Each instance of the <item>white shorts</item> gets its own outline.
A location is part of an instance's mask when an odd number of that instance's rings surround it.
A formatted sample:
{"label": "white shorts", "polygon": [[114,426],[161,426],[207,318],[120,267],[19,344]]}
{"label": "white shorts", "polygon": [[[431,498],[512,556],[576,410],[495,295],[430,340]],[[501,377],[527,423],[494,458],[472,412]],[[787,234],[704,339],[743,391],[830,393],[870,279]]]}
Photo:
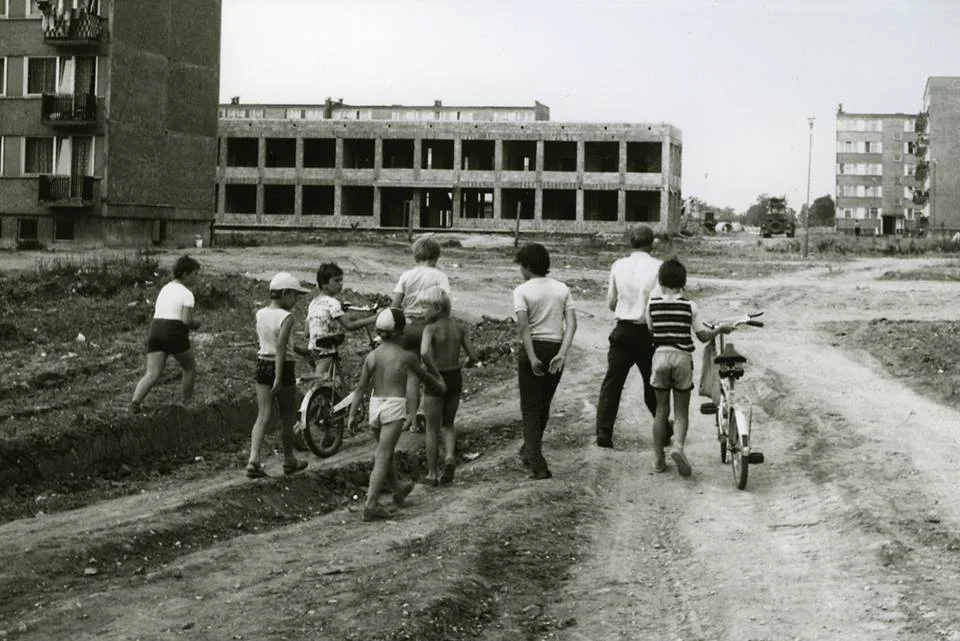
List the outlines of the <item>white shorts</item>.
{"label": "white shorts", "polygon": [[407,413],[407,402],[405,397],[371,397],[369,405],[369,417],[368,421],[370,425],[375,428],[379,428],[385,425],[393,422],[405,420]]}

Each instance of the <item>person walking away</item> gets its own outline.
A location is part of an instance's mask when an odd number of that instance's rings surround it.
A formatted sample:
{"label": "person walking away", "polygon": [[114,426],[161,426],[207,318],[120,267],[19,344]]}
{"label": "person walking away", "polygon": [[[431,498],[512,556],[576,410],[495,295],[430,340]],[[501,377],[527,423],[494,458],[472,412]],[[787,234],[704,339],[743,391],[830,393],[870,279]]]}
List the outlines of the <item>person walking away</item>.
{"label": "person walking away", "polygon": [[295,318],[292,311],[301,295],[308,292],[292,274],[285,272],[278,272],[269,283],[270,303],[256,312],[256,329],[259,342],[258,358],[255,376],[255,386],[258,410],[251,434],[251,443],[246,475],[254,479],[268,476],[260,461],[260,455],[267,425],[271,418],[275,399],[279,410],[282,449],[284,458],[283,472],[289,475],[305,469],[308,462],[295,458],[293,425],[296,419],[296,392],[295,363],[297,354],[307,356],[307,349],[295,347],[293,336]]}
{"label": "person walking away", "polygon": [[636,365],[642,378],[645,404],[653,417],[656,413],[657,397],[650,384],[651,364],[654,348],[645,319],[645,306],[657,283],[657,274],[662,262],[649,254],[654,242],[654,233],[648,225],[637,224],[628,231],[628,238],[633,251],[629,256],[616,260],[611,268],[608,285],[607,302],[609,309],[614,312],[616,323],[609,337],[606,373],[601,384],[597,405],[596,424],[597,445],[606,448],[613,448],[613,431],[624,386],[631,368]]}
{"label": "person walking away", "polygon": [[[420,351],[421,360],[428,368],[437,370],[445,383],[447,391],[441,392],[429,386],[424,387],[423,406],[426,423],[425,445],[428,471],[426,482],[431,485],[448,484],[453,481],[456,469],[454,424],[463,387],[462,368],[460,361],[461,348],[467,355],[467,367],[477,362],[478,358],[468,332],[460,322],[450,316],[451,304],[448,294],[437,286],[421,292],[420,301],[423,306],[427,324],[423,332]],[[442,474],[439,467],[439,448],[441,433],[444,453]]]}
{"label": "person walking away", "polygon": [[675,257],[663,262],[657,274],[661,292],[651,295],[645,318],[655,346],[652,362],[651,384],[655,391],[657,402],[654,423],[654,471],[661,472],[666,470],[664,449],[667,444],[667,422],[670,411],[670,396],[672,391],[675,422],[674,445],[671,454],[681,476],[688,477],[692,470],[684,451],[685,441],[689,424],[689,404],[693,383],[693,333],[702,342],[710,341],[720,333],[729,334],[733,329],[732,325],[722,324],[714,329],[707,329],[700,320],[698,307],[695,302],[685,297],[683,292],[688,274],[683,264]]}
{"label": "person walking away", "polygon": [[552,475],[542,452],[542,442],[549,416],[551,402],[561,378],[567,355],[577,328],[577,322],[574,302],[567,285],[548,276],[550,265],[549,252],[540,243],[531,243],[520,247],[516,254],[515,262],[519,265],[524,282],[513,290],[513,305],[517,316],[519,337],[522,346],[518,353],[518,380],[523,430],[523,443],[520,454],[522,460],[530,468],[532,479],[549,479]]}
{"label": "person walking away", "polygon": [[372,388],[369,404],[369,424],[373,429],[377,444],[366,500],[361,515],[363,522],[391,518],[392,514],[378,502],[385,485],[393,489],[393,501],[399,508],[414,487],[412,482],[399,484],[395,462],[395,449],[405,424],[413,421],[418,380],[433,386],[441,392],[445,391],[445,384],[439,373],[423,366],[418,357],[402,347],[405,319],[400,309],[388,308],[378,314],[374,327],[382,340],[381,344],[367,355],[361,368],[360,379],[349,410],[348,425],[355,426],[360,402],[364,394]]}
{"label": "person walking away", "polygon": [[200,266],[198,262],[188,255],[183,255],[174,263],[173,279],[162,287],[157,297],[146,346],[147,351],[146,372],[137,384],[130,405],[130,412],[137,413],[141,411],[143,400],[159,379],[165,366],[168,356],[172,355],[182,367],[181,397],[184,404],[189,403],[193,396],[196,377],[196,364],[189,338],[189,331],[199,329],[200,323],[195,318],[195,298],[190,289],[195,283]]}
{"label": "person walking away", "polygon": [[[402,346],[419,356],[422,333],[426,324],[423,307],[419,300],[420,293],[431,287],[439,287],[450,295],[450,286],[448,276],[436,266],[441,254],[440,244],[431,236],[422,236],[413,243],[412,248],[416,266],[402,273],[393,291],[391,307],[399,308],[405,316],[405,326]],[[422,432],[425,425],[425,417],[418,411],[415,422],[409,428]]]}

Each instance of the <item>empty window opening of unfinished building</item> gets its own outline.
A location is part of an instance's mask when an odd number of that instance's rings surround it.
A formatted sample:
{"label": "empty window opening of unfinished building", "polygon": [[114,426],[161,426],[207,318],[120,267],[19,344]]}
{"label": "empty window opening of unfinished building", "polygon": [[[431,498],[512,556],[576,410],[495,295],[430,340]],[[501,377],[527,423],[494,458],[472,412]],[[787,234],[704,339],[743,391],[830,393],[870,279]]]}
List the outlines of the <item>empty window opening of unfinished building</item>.
{"label": "empty window opening of unfinished building", "polygon": [[454,140],[425,140],[422,141],[421,150],[421,169],[446,170],[452,170],[454,167]]}
{"label": "empty window opening of unfinished building", "polygon": [[659,190],[655,191],[625,191],[625,216],[627,222],[635,222],[660,223],[660,205],[661,195]]}
{"label": "empty window opening of unfinished building", "polygon": [[267,138],[265,141],[265,167],[292,168],[296,166],[296,139],[292,138]]}
{"label": "empty window opening of unfinished building", "polygon": [[544,141],[544,171],[551,171],[574,172],[577,168],[577,144],[573,141]]}
{"label": "empty window opening of unfinished building", "polygon": [[614,173],[619,172],[619,143],[616,141],[588,141],[584,143],[584,152],[585,156],[584,165],[584,171],[591,172]]}
{"label": "empty window opening of unfinished building", "polygon": [[37,218],[19,218],[17,225],[17,241],[35,241],[39,240],[39,222]]}
{"label": "empty window opening of unfinished building", "polygon": [[493,140],[462,140],[462,170],[473,170],[492,171],[494,168],[495,144]]}
{"label": "empty window opening of unfinished building", "polygon": [[414,204],[414,188],[380,188],[380,227],[407,227],[410,221],[408,217],[412,215]]}
{"label": "empty window opening of unfinished building", "polygon": [[384,139],[382,143],[382,168],[389,169],[414,169],[414,141],[411,139]]}
{"label": "empty window opening of unfinished building", "polygon": [[306,216],[311,215],[333,215],[335,202],[335,189],[333,185],[304,185],[302,188],[302,215]]}
{"label": "empty window opening of unfinished building", "polygon": [[615,222],[618,220],[618,190],[584,190],[584,221],[592,221]]}
{"label": "empty window opening of unfinished building", "polygon": [[374,187],[370,186],[343,186],[341,192],[341,215],[348,216],[373,216]]}
{"label": "empty window opening of unfinished building", "polygon": [[303,168],[334,168],[336,164],[336,140],[332,138],[303,138]]}
{"label": "empty window opening of unfinished building", "polygon": [[264,185],[263,190],[263,213],[269,215],[293,215],[295,212],[295,185]]}
{"label": "empty window opening of unfinished building", "polygon": [[258,167],[259,138],[249,138],[227,137],[227,166],[232,167]]}
{"label": "empty window opening of unfinished building", "polygon": [[452,192],[441,189],[422,190],[419,225],[423,228],[444,228],[452,226],[452,219],[453,207]]}
{"label": "empty window opening of unfinished building", "polygon": [[233,214],[257,214],[257,186],[252,184],[226,184],[224,192],[224,213]]}
{"label": "empty window opening of unfinished building", "polygon": [[494,212],[493,201],[494,203],[494,194],[492,189],[461,189],[461,218],[493,218]]}
{"label": "empty window opening of unfinished building", "polygon": [[536,141],[528,141],[506,140],[502,144],[503,151],[502,168],[506,171],[536,171]]}
{"label": "empty window opening of unfinished building", "polygon": [[545,220],[576,220],[576,189],[543,189],[543,205],[542,218]]}
{"label": "empty window opening of unfinished building", "polygon": [[54,241],[73,241],[75,238],[75,226],[73,220],[65,219],[54,219],[53,225],[54,237]]}
{"label": "empty window opening of unfinished building", "polygon": [[375,143],[374,139],[344,139],[343,144],[343,168],[356,169],[370,169],[374,168],[375,154]]}
{"label": "empty window opening of unfinished building", "polygon": [[662,169],[662,143],[656,142],[627,142],[627,172],[636,173],[660,173]]}
{"label": "empty window opening of unfinished building", "polygon": [[535,216],[535,189],[523,189],[505,188],[501,190],[501,218],[515,220],[519,214],[520,220],[532,220]]}

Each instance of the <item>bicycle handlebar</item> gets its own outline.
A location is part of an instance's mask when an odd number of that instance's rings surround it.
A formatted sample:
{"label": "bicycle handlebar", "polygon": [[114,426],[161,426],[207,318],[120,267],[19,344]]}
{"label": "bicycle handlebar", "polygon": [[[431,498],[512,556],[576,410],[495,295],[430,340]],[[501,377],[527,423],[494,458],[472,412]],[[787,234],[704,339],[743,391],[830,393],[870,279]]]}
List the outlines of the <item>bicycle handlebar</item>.
{"label": "bicycle handlebar", "polygon": [[730,324],[735,328],[741,325],[746,325],[756,327],[763,327],[764,325],[763,321],[755,320],[759,316],[763,315],[763,311],[746,314],[738,318],[724,321],[718,321],[711,323],[703,320],[703,325],[709,329],[714,329],[721,324],[726,323]]}
{"label": "bicycle handlebar", "polygon": [[375,311],[378,309],[377,305],[356,305],[351,303],[347,301],[342,301],[341,306],[344,311],[359,312],[370,312]]}

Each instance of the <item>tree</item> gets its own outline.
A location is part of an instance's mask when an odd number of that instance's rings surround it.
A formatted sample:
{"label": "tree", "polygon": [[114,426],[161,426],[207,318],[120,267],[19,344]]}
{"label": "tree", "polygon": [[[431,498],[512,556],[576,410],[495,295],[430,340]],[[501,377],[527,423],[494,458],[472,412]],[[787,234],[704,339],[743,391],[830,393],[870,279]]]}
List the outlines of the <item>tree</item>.
{"label": "tree", "polygon": [[835,222],[836,209],[834,199],[829,195],[825,195],[814,200],[810,208],[810,226],[833,226]]}
{"label": "tree", "polygon": [[766,212],[768,200],[772,197],[768,194],[764,193],[758,196],[756,202],[750,206],[743,216],[742,221],[744,225],[753,226],[759,226],[760,224],[761,215]]}

